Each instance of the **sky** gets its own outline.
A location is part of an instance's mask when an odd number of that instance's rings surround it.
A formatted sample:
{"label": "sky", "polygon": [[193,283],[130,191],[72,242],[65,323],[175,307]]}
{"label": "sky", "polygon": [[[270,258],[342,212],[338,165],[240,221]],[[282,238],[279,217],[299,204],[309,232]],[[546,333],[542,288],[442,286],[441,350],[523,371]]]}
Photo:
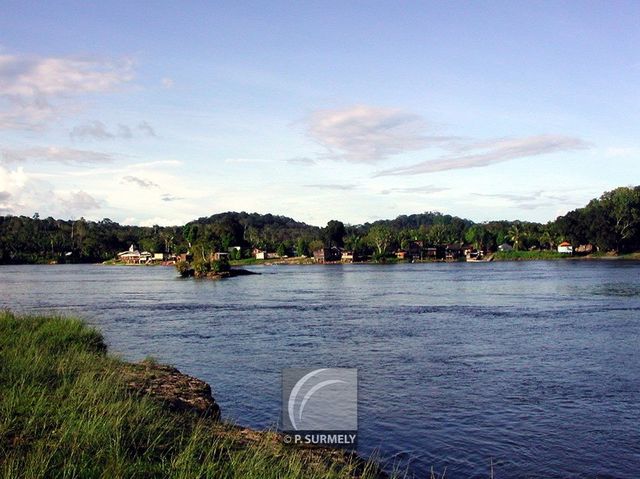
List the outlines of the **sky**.
{"label": "sky", "polygon": [[640,1],[430,2],[426,1],[224,2],[39,2],[2,0],[0,23],[0,213],[71,219],[104,219],[135,225],[175,225],[228,210],[278,214],[320,226],[332,218],[355,224],[426,211],[439,211],[480,222],[499,218],[547,222],[616,187],[640,184],[640,28]]}

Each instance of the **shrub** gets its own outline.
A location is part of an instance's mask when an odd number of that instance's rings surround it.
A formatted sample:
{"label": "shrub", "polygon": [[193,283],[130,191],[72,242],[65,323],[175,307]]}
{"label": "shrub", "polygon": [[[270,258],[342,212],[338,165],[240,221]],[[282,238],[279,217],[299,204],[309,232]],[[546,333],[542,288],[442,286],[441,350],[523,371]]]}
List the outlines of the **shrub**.
{"label": "shrub", "polygon": [[176,263],[176,268],[181,276],[189,276],[191,271],[192,271],[190,264],[186,261],[180,261]]}
{"label": "shrub", "polygon": [[203,276],[210,272],[212,268],[212,265],[210,261],[197,259],[193,261],[192,266],[196,276]]}
{"label": "shrub", "polygon": [[220,258],[222,259],[218,260],[211,261],[211,271],[218,273],[230,271],[230,266],[229,262],[227,258]]}

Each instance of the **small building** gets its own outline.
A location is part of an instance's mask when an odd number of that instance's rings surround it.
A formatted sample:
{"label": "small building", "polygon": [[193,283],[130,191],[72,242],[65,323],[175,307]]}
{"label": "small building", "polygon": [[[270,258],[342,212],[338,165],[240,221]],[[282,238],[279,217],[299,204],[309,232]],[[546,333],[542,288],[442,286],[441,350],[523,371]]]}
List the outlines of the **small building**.
{"label": "small building", "polygon": [[225,252],[215,252],[213,255],[213,259],[217,261],[219,261],[225,259],[229,260],[229,253]]}
{"label": "small building", "polygon": [[457,260],[461,255],[462,249],[461,251],[461,246],[458,244],[448,244],[445,248],[445,260]]}
{"label": "small building", "polygon": [[595,248],[594,247],[591,243],[580,245],[574,250],[575,253],[584,254],[589,254],[593,253]]}
{"label": "small building", "polygon": [[427,259],[434,260],[444,257],[439,254],[439,248],[435,247],[428,247],[426,250],[426,255]]}
{"label": "small building", "polygon": [[510,244],[506,243],[504,243],[498,246],[498,251],[503,252],[508,252],[513,250],[513,248]]}
{"label": "small building", "polygon": [[471,246],[468,246],[464,248],[464,254],[467,261],[477,261],[482,259],[484,254],[482,250],[479,250]]}
{"label": "small building", "polygon": [[191,261],[193,257],[193,256],[191,253],[187,252],[188,253],[183,253],[176,256],[176,258],[178,261],[187,262]]}
{"label": "small building", "polygon": [[558,253],[567,254],[573,254],[573,247],[570,242],[564,241],[558,245],[557,249]]}
{"label": "small building", "polygon": [[346,250],[342,250],[341,253],[341,261],[344,263],[353,263],[355,260],[355,255],[354,251]]}
{"label": "small building", "polygon": [[424,246],[424,242],[419,240],[410,241],[407,245],[407,254],[409,258],[417,260],[418,259],[423,259]]}
{"label": "small building", "polygon": [[407,259],[407,251],[403,249],[400,249],[395,252],[395,254],[397,259],[399,260],[403,260]]}
{"label": "small building", "polygon": [[259,248],[254,248],[252,252],[253,257],[256,259],[258,259],[263,260],[267,258],[267,253],[265,250],[257,249]]}
{"label": "small building", "polygon": [[118,260],[123,262],[127,264],[140,264],[141,254],[138,250],[136,250],[134,245],[132,244],[129,249],[129,250],[118,253],[117,256]]}
{"label": "small building", "polygon": [[336,247],[329,248],[324,248],[313,251],[314,261],[317,263],[336,262],[341,260],[342,254],[340,250]]}

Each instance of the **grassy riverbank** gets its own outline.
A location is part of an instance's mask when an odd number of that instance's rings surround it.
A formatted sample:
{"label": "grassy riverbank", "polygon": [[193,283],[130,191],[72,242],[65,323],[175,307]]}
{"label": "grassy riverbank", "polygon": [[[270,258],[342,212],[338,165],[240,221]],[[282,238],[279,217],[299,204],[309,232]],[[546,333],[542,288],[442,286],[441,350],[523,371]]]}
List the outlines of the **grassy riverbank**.
{"label": "grassy riverbank", "polygon": [[534,251],[502,251],[496,252],[493,256],[493,261],[523,261],[546,260],[551,260],[572,259],[571,255],[564,254],[549,250],[538,250]]}
{"label": "grassy riverbank", "polygon": [[525,261],[548,260],[640,260],[640,253],[617,254],[613,253],[594,253],[587,255],[572,255],[559,253],[555,251],[545,250],[538,250],[534,251],[519,251],[497,252],[493,255],[493,260],[498,261]]}
{"label": "grassy riverbank", "polygon": [[152,363],[137,365],[127,363],[107,354],[102,335],[79,320],[49,316],[18,316],[0,311],[0,477],[23,478],[55,477],[112,478],[124,477],[227,478],[305,478],[379,477],[375,466],[345,452],[319,449],[295,449],[282,445],[277,434],[247,430],[217,421],[214,414],[199,414],[195,410],[178,410],[154,395],[154,391],[165,391],[164,377],[179,378],[176,387],[186,384],[202,389],[202,382],[171,369],[158,367]]}

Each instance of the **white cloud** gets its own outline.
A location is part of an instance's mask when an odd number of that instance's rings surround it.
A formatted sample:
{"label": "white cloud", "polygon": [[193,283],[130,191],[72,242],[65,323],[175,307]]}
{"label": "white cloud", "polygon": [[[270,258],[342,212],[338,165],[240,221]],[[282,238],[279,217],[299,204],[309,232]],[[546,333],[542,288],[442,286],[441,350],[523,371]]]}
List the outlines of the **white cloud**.
{"label": "white cloud", "polygon": [[442,187],[433,185],[424,185],[426,186],[408,187],[400,187],[390,188],[380,191],[384,195],[396,193],[405,194],[415,194],[428,195],[437,193],[449,190],[450,188],[446,187]]}
{"label": "white cloud", "polygon": [[102,207],[101,202],[91,195],[83,190],[56,190],[48,182],[40,180],[24,171],[23,166],[12,170],[0,165],[0,203],[0,208],[7,214],[31,214],[35,212],[40,212],[42,216],[49,216],[64,218],[83,216]]}
{"label": "white cloud", "polygon": [[288,163],[294,165],[308,166],[312,166],[316,164],[316,162],[314,159],[306,157],[295,157],[297,158],[292,158],[285,160]]}
{"label": "white cloud", "polygon": [[131,139],[140,134],[151,137],[156,137],[155,129],[146,121],[138,124],[135,129],[125,124],[118,124],[114,130],[110,130],[103,122],[95,120],[86,122],[76,126],[70,131],[70,137],[74,140],[101,140],[124,139]]}
{"label": "white cloud", "polygon": [[0,162],[5,164],[14,163],[22,163],[28,161],[39,161],[54,162],[66,164],[101,164],[113,161],[115,159],[109,154],[100,152],[74,149],[63,147],[52,147],[37,147],[22,149],[6,149],[0,150]]}
{"label": "white cloud", "polygon": [[155,130],[148,122],[144,121],[139,123],[137,127],[140,131],[148,136],[152,137],[156,137],[157,136]]}
{"label": "white cloud", "polygon": [[590,144],[581,139],[577,138],[558,135],[540,135],[530,137],[494,140],[465,146],[459,151],[472,151],[468,154],[451,154],[442,156],[438,159],[425,161],[409,166],[386,170],[379,172],[374,176],[390,176],[423,174],[458,169],[473,168],[485,166],[517,159],[567,151],[572,151],[590,148]]}
{"label": "white cloud", "polygon": [[223,161],[228,164],[252,164],[271,163],[274,161],[269,159],[251,158],[228,158]]}
{"label": "white cloud", "polygon": [[175,82],[173,79],[166,77],[164,78],[162,78],[161,82],[163,87],[167,89],[170,89],[174,87],[175,86]]}
{"label": "white cloud", "polygon": [[351,184],[306,184],[305,187],[310,188],[330,190],[334,190],[345,191],[353,190],[357,188],[357,185]]}
{"label": "white cloud", "polygon": [[39,128],[62,113],[74,108],[70,103],[72,99],[85,94],[112,91],[123,84],[133,79],[132,62],[127,59],[118,61],[92,58],[47,57],[24,56],[5,54],[0,56],[0,129],[18,128],[25,129]]}
{"label": "white cloud", "polygon": [[0,215],[6,215],[11,213],[12,211],[10,203],[11,198],[11,194],[9,192],[5,191],[0,191]]}
{"label": "white cloud", "polygon": [[316,142],[328,149],[330,158],[359,163],[373,163],[403,152],[421,150],[429,146],[445,144],[456,139],[451,137],[437,136],[427,136],[423,133],[427,127],[426,123],[420,116],[397,109],[357,105],[349,108],[317,111],[308,118],[308,133]]}
{"label": "white cloud", "polygon": [[129,175],[122,178],[123,181],[125,182],[134,184],[142,188],[148,189],[149,188],[158,188],[159,186],[158,184],[152,181],[141,178],[134,176]]}
{"label": "white cloud", "polygon": [[93,210],[100,209],[101,205],[97,200],[87,193],[83,191],[77,191],[75,192],[70,192],[59,196],[63,208],[69,212],[69,216],[83,215]]}
{"label": "white cloud", "polygon": [[70,135],[73,139],[83,139],[87,138],[100,139],[110,139],[115,138],[115,134],[111,133],[103,123],[99,121],[93,121],[78,125],[71,130]]}
{"label": "white cloud", "polygon": [[184,197],[180,197],[169,194],[165,194],[161,195],[161,200],[165,202],[169,202],[178,201],[185,199]]}

